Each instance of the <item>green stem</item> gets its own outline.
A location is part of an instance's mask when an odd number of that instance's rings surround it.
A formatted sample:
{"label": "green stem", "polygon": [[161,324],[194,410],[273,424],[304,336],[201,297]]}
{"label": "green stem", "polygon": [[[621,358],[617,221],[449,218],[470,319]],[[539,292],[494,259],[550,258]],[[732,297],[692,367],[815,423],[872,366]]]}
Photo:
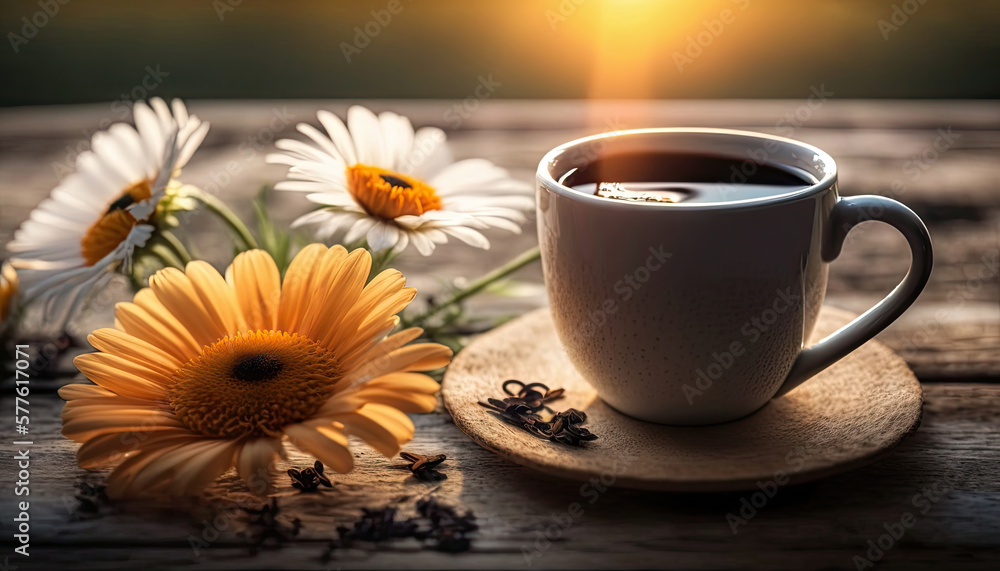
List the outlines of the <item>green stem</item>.
{"label": "green stem", "polygon": [[137,272],[137,264],[133,263],[132,269],[128,273],[128,278],[134,294],[141,290],[145,285],[142,281]]}
{"label": "green stem", "polygon": [[486,288],[493,283],[513,273],[540,258],[540,249],[536,246],[494,270],[482,276],[465,287],[454,292],[443,301],[430,307],[422,313],[407,322],[409,326],[420,326],[430,318],[449,307],[458,304]]}
{"label": "green stem", "polygon": [[185,265],[193,260],[193,257],[178,237],[168,230],[161,230],[158,235],[166,246],[172,251],[181,262]]}
{"label": "green stem", "polygon": [[220,200],[214,196],[203,191],[191,192],[191,197],[202,203],[209,211],[218,216],[227,224],[240,239],[247,249],[258,249],[259,245],[248,229],[240,219]]}
{"label": "green stem", "polygon": [[392,248],[388,248],[378,253],[373,253],[373,258],[372,265],[369,277],[369,281],[387,268],[392,261],[398,256],[398,252],[395,252]]}
{"label": "green stem", "polygon": [[183,269],[183,265],[180,260],[171,250],[171,249],[160,242],[154,243],[148,248],[149,252],[161,261],[165,267],[174,267],[179,269]]}

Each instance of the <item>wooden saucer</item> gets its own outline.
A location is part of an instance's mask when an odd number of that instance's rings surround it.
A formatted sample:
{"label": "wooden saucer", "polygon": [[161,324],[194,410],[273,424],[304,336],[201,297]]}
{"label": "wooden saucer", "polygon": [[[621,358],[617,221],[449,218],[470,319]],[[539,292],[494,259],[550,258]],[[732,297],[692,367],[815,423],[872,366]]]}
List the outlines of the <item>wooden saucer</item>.
{"label": "wooden saucer", "polygon": [[[720,491],[757,489],[759,483],[799,483],[840,473],[874,462],[919,426],[922,412],[921,385],[902,359],[881,343],[871,342],[783,397],[773,400],[754,415],[729,423],[704,427],[672,427],[643,422],[624,415],[606,405],[577,373],[562,350],[547,307],[521,317],[476,339],[456,357],[445,375],[442,392],[445,404],[457,426],[482,446],[516,463],[550,474],[580,481],[601,477],[623,487],[676,491]],[[600,438],[577,448],[544,440],[504,422],[477,402],[484,399],[505,397],[500,386],[506,379],[545,383],[552,388],[566,388],[566,397],[551,403],[557,411],[571,407],[586,411],[588,418],[585,426]],[[824,306],[812,339],[825,337],[856,316],[848,312]]]}

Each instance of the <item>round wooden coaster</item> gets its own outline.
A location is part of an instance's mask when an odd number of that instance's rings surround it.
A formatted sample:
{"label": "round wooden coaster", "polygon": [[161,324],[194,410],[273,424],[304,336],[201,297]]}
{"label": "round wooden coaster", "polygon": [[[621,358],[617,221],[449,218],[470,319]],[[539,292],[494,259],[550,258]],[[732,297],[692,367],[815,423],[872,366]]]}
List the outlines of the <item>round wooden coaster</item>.
{"label": "round wooden coaster", "polygon": [[[902,359],[881,343],[870,342],[783,397],[773,400],[754,415],[729,423],[704,427],[672,427],[635,420],[607,406],[576,372],[559,344],[547,307],[517,319],[476,339],[456,357],[444,376],[443,399],[457,426],[478,444],[514,462],[547,473],[581,481],[598,477],[622,487],[677,491],[732,491],[803,482],[850,470],[875,461],[919,426],[922,410],[922,387]],[[477,401],[505,397],[500,386],[506,379],[545,383],[551,388],[566,388],[566,397],[551,403],[557,411],[573,407],[588,413],[586,427],[600,438],[577,447],[547,441],[506,423]],[[824,306],[812,339],[825,337],[856,316],[848,312]]]}

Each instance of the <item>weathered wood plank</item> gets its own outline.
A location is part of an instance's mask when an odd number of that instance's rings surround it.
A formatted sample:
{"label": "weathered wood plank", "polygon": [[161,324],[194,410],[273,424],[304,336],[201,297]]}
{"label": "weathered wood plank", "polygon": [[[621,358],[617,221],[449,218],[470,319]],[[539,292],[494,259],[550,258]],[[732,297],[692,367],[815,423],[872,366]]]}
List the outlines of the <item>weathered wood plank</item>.
{"label": "weathered wood plank", "polygon": [[[147,503],[117,507],[99,519],[75,520],[68,510],[76,481],[84,473],[73,464],[75,445],[58,436],[57,399],[47,397],[36,401],[32,484],[33,562],[70,563],[81,569],[127,569],[140,557],[146,566],[205,569],[474,568],[495,569],[527,566],[523,550],[527,551],[532,568],[583,568],[595,566],[645,568],[801,569],[819,564],[832,568],[853,568],[852,556],[864,556],[869,538],[875,540],[907,511],[917,520],[885,557],[880,567],[908,569],[963,560],[963,568],[987,569],[1000,546],[1000,486],[993,469],[1000,463],[1000,387],[993,385],[925,384],[925,422],[890,457],[862,470],[810,484],[779,489],[734,533],[725,515],[739,515],[742,500],[753,494],[675,494],[639,492],[608,487],[603,493],[512,465],[475,445],[441,414],[417,415],[418,435],[409,448],[419,451],[448,453],[447,478],[434,493],[477,514],[482,528],[470,554],[451,556],[416,551],[416,544],[359,545],[328,564],[318,560],[335,527],[352,521],[362,507],[375,507],[431,491],[435,485],[418,482],[392,462],[358,446],[356,470],[334,478],[337,487],[320,495],[299,494],[286,485],[277,494],[285,515],[300,518],[304,526],[298,539],[284,549],[251,557],[236,532],[245,526],[241,517],[230,519],[217,540],[194,556],[188,537],[204,533],[204,524],[236,501],[254,505],[229,476],[214,490],[211,502],[157,508]],[[554,526],[576,501],[585,512],[563,530]],[[555,539],[536,552],[535,542],[547,532]],[[943,494],[923,495],[914,506],[914,496],[934,487]],[[10,473],[11,459],[0,458],[0,471]],[[306,460],[295,454],[293,463],[303,465]],[[399,504],[404,512],[413,502],[408,500]]]}
{"label": "weathered wood plank", "polygon": [[[996,189],[996,166],[1000,153],[1000,128],[992,115],[1000,112],[993,103],[921,103],[830,101],[793,133],[832,151],[841,160],[844,193],[883,192],[909,203],[928,221],[935,243],[935,270],[930,282],[904,324],[896,324],[881,338],[896,350],[903,350],[921,378],[966,377],[995,377],[1000,369],[996,312],[1000,302],[1000,189]],[[592,117],[611,117],[616,128],[668,122],[684,116],[690,124],[772,126],[777,112],[802,102],[668,102],[635,104],[563,102],[559,104],[488,101],[450,135],[457,156],[484,156],[508,167],[527,184],[539,156],[553,145],[595,129],[585,126]],[[283,168],[262,162],[274,137],[295,135],[293,122],[311,121],[317,108],[344,109],[343,102],[258,102],[222,103],[195,101],[190,106],[215,124],[207,141],[183,177],[222,195],[242,214],[249,215],[247,200],[262,184],[282,179]],[[0,242],[7,241],[14,229],[57,180],[52,164],[70,164],[66,147],[84,140],[83,130],[98,123],[107,110],[98,105],[67,108],[0,110],[0,194]],[[832,265],[829,290],[831,298],[855,296],[846,305],[861,312],[890,290],[905,272],[910,259],[904,240],[891,227],[869,223],[852,230],[842,256]],[[494,246],[487,256],[460,245],[438,248],[431,276],[421,256],[404,256],[397,264],[421,292],[432,293],[440,287],[439,279],[472,278],[535,244],[534,226],[529,223],[520,237],[491,232]],[[920,123],[930,119],[964,129],[955,143],[913,181],[904,166],[911,157],[933,147],[937,131]],[[211,217],[195,214],[185,221],[201,253],[219,265],[227,263],[228,244]],[[488,298],[475,302],[476,311],[515,313],[545,304],[539,287],[541,275],[535,266],[518,275],[530,285],[528,298],[510,301]],[[417,123],[441,123],[449,102],[386,102],[373,102],[376,108],[393,108],[413,116]],[[287,222],[311,207],[301,196],[289,192],[273,203],[272,214],[279,223]],[[92,318],[80,331],[106,324]],[[896,179],[907,185],[900,190],[891,190]],[[940,322],[939,333],[925,332]],[[925,316],[919,320],[909,318],[918,312]]]}
{"label": "weathered wood plank", "polygon": [[[996,260],[1000,249],[1000,193],[995,172],[1000,152],[1000,105],[995,102],[879,102],[831,100],[793,124],[790,135],[827,149],[839,160],[843,194],[884,193],[907,203],[928,221],[935,242],[936,267],[927,289],[912,309],[878,338],[902,354],[921,378],[950,381],[926,384],[924,425],[887,459],[856,472],[802,486],[782,488],[734,535],[725,515],[740,510],[742,494],[648,494],[609,487],[590,504],[579,483],[560,481],[508,463],[474,445],[443,414],[419,415],[414,451],[448,453],[448,477],[434,494],[478,514],[482,527],[472,552],[456,556],[416,550],[416,544],[363,545],[328,562],[319,559],[336,526],[350,523],[362,507],[375,507],[417,495],[433,490],[369,449],[356,448],[357,468],[320,497],[299,495],[286,485],[277,493],[285,514],[303,521],[301,536],[286,548],[251,557],[237,533],[246,522],[233,518],[215,541],[196,556],[189,544],[221,510],[238,502],[257,505],[230,474],[212,490],[209,500],[184,503],[119,505],[99,519],[73,518],[75,483],[82,478],[97,480],[74,465],[75,445],[59,436],[58,399],[52,393],[32,396],[33,565],[23,568],[133,569],[137,567],[206,569],[469,568],[638,568],[751,569],[856,568],[852,559],[909,511],[917,521],[877,565],[884,569],[945,568],[993,569],[1000,551],[1000,487],[994,474],[1000,462],[1000,386],[993,383],[969,384],[961,379],[1000,379],[1000,287]],[[540,156],[554,145],[587,133],[648,125],[733,127],[783,133],[786,114],[802,112],[804,101],[555,102],[487,101],[448,134],[457,157],[482,156],[499,163],[528,184]],[[246,200],[263,184],[280,180],[284,169],[262,162],[272,135],[267,126],[277,111],[291,116],[275,123],[282,136],[294,135],[293,122],[313,120],[316,108],[346,109],[346,101],[193,102],[190,108],[215,124],[209,138],[185,173],[185,180],[214,190],[248,215]],[[75,149],[104,118],[119,119],[107,106],[0,109],[0,244],[55,184]],[[861,312],[890,290],[905,272],[909,257],[904,241],[889,227],[867,223],[853,231],[843,254],[831,267],[829,303]],[[530,223],[519,237],[493,235],[493,249],[486,256],[463,247],[442,247],[433,257],[433,276],[420,256],[402,257],[399,266],[424,295],[438,289],[439,280],[474,277],[536,243]],[[471,303],[473,314],[519,314],[545,303],[538,266],[520,272],[521,297],[482,296]],[[401,111],[419,124],[451,126],[444,116],[453,101],[375,101],[371,107]],[[188,224],[206,255],[221,265],[227,246],[212,220],[196,215]],[[309,207],[301,197],[289,195],[272,209],[276,220],[285,223]],[[548,529],[576,501],[585,511],[566,530]],[[960,136],[933,160],[929,150],[949,125]],[[914,497],[935,484],[950,488],[939,500],[914,506]],[[108,312],[99,310],[81,320],[81,332],[107,324]],[[11,454],[0,455],[0,473],[13,473]],[[0,504],[10,514],[12,497],[5,496]],[[4,543],[9,546],[9,522],[4,520]],[[306,465],[305,457],[293,454],[292,464]],[[12,406],[5,390],[0,406]]]}
{"label": "weathered wood plank", "polygon": [[[597,124],[607,117],[621,117],[623,121],[645,121],[652,124],[772,125],[790,113],[801,112],[797,122],[827,128],[933,129],[945,125],[981,130],[1000,129],[1000,104],[992,100],[934,101],[837,99],[835,95],[818,106],[814,103],[810,113],[800,110],[812,94],[806,90],[801,99],[743,100],[512,100],[496,99],[481,101],[479,106],[462,117],[462,127],[493,130],[576,129],[582,125]],[[80,105],[8,108],[0,110],[0,134],[91,129],[102,119],[119,120],[121,114],[104,103]],[[195,111],[219,125],[264,125],[277,108],[293,114],[311,114],[320,107],[340,113],[356,102],[345,100],[263,100],[227,101],[195,100],[187,102]],[[376,110],[391,109],[402,112],[423,124],[445,123],[444,113],[462,101],[442,100],[367,100],[362,103]]]}

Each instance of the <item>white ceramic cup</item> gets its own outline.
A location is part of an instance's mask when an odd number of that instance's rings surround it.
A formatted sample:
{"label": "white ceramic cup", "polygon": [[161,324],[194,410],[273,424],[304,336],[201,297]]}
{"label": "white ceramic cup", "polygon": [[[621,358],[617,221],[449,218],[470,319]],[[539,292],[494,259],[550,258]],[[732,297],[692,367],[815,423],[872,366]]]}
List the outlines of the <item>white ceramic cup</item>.
{"label": "white ceramic cup", "polygon": [[[755,412],[776,396],[781,396],[865,343],[903,313],[926,285],[932,266],[931,240],[924,224],[908,207],[881,196],[838,196],[836,163],[828,154],[805,143],[758,133],[711,129],[645,129],[617,132],[580,139],[555,148],[542,159],[537,172],[538,229],[544,275],[556,331],[573,364],[611,407],[642,420],[675,425],[704,425],[734,420]],[[735,159],[732,172],[720,173],[720,182],[738,181],[738,172],[751,172],[763,163],[796,169],[814,180],[807,188],[755,199],[709,203],[634,203],[574,191],[561,183],[567,174],[600,156],[647,151],[702,154]],[[829,263],[838,256],[849,229],[866,220],[882,221],[898,229],[909,243],[913,261],[904,279],[887,297],[851,323],[811,347],[804,348],[824,301]]]}

